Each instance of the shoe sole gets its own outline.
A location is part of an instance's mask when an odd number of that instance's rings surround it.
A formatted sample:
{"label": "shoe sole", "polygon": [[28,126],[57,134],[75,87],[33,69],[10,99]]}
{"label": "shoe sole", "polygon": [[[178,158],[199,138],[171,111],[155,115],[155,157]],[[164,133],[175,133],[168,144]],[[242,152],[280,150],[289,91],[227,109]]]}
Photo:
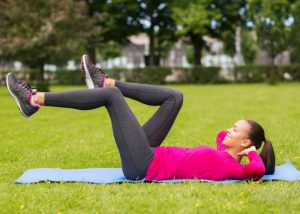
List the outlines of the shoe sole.
{"label": "shoe sole", "polygon": [[86,84],[89,89],[94,89],[95,87],[94,83],[93,82],[90,74],[86,64],[86,59],[87,55],[83,55],[81,59],[81,68]]}
{"label": "shoe sole", "polygon": [[17,97],[11,90],[8,83],[9,75],[11,75],[11,73],[9,73],[8,75],[7,73],[6,80],[6,84],[9,91],[11,95],[14,99],[17,104],[18,107],[20,111],[25,118],[29,118],[30,117],[26,115],[22,110],[19,99]]}

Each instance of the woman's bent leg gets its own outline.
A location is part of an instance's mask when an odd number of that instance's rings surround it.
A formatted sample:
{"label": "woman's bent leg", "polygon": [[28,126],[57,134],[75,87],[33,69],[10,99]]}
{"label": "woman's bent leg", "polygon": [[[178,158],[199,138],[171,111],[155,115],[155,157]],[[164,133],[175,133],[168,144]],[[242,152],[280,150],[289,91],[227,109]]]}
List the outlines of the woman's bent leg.
{"label": "woman's bent leg", "polygon": [[125,97],[127,97],[141,102],[148,105],[160,106],[153,116],[143,125],[143,129],[147,137],[149,143],[151,147],[155,147],[161,145],[171,128],[181,108],[183,101],[183,97],[182,93],[176,90],[157,86],[142,84],[123,82],[119,81],[115,81],[115,86],[119,88]]}
{"label": "woman's bent leg", "polygon": [[82,90],[62,92],[45,93],[45,106],[50,106],[70,108],[85,110],[94,109],[103,106],[107,107],[112,123],[114,136],[122,161],[122,168],[125,176],[129,179],[143,179],[152,160],[154,155],[153,148],[150,147],[145,134],[142,128],[139,124],[135,116],[127,104],[122,94],[119,89],[115,87],[109,88],[100,88],[88,90]]}

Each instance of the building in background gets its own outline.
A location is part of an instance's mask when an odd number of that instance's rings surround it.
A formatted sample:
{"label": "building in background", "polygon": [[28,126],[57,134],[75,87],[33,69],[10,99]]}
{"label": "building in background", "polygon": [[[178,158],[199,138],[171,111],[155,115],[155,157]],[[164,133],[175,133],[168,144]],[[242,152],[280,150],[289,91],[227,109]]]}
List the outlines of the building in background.
{"label": "building in background", "polygon": [[[142,33],[128,38],[130,43],[123,48],[119,57],[113,58],[97,63],[97,66],[107,69],[118,68],[125,68],[129,69],[136,68],[141,68],[146,67],[145,58],[149,53],[149,39],[146,34]],[[239,34],[237,29],[236,38],[236,55],[232,57],[224,54],[223,43],[219,40],[211,38],[206,36],[203,38],[209,48],[209,52],[203,56],[201,61],[203,66],[216,66],[221,67],[221,72],[219,73],[227,79],[233,79],[232,70],[235,65],[244,65],[241,53]],[[177,67],[191,67],[192,65],[188,63],[186,53],[186,44],[181,40],[179,40],[170,51],[168,56],[160,60],[160,66]],[[17,71],[27,69],[29,69],[20,62],[6,62],[0,59],[0,70],[8,70],[12,69]],[[72,60],[70,60],[65,67],[59,67],[55,65],[45,65],[45,70],[54,72],[61,69],[75,70],[80,68],[79,63]],[[290,51],[287,50],[275,57],[275,64],[290,64]],[[256,57],[255,64],[271,64],[271,59],[265,51],[259,51]]]}
{"label": "building in background", "polygon": [[[149,39],[146,34],[142,33],[134,36],[129,37],[130,43],[122,49],[122,56],[114,58],[101,62],[102,67],[110,69],[116,67],[127,68],[129,69],[138,67],[142,68],[146,66],[146,58],[149,54]],[[160,66],[181,67],[186,67],[190,66],[186,60],[185,49],[186,45],[182,41],[178,41],[170,51],[169,56],[160,60]]]}

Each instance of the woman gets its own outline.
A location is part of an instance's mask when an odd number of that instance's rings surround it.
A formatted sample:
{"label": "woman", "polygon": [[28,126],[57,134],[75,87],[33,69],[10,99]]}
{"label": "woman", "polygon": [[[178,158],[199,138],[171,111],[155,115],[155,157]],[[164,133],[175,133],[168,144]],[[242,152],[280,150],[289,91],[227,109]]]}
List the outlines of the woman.
{"label": "woman", "polygon": [[[201,146],[194,148],[184,148],[168,146],[160,146],[171,128],[183,103],[183,97],[181,92],[171,89],[155,86],[123,82],[112,79],[91,63],[87,55],[83,55],[81,61],[83,74],[89,90],[79,90],[63,92],[38,92],[30,87],[27,83],[19,81],[11,72],[7,76],[7,86],[24,116],[29,117],[39,110],[40,106],[48,106],[88,110],[105,106],[110,116],[115,140],[121,157],[123,171],[126,178],[134,180],[145,179],[153,180],[174,179],[203,179],[216,180],[239,179],[259,179],[265,174],[270,174],[274,172],[275,158],[272,145],[265,137],[263,128],[255,122],[250,120],[241,120],[235,123],[233,127],[219,133],[217,137],[217,149],[206,146]],[[152,106],[160,106],[154,115],[141,127],[126,102],[124,96]],[[246,164],[239,164],[243,156],[247,156],[250,162]],[[263,141],[264,145],[260,157],[255,150],[261,147]]]}

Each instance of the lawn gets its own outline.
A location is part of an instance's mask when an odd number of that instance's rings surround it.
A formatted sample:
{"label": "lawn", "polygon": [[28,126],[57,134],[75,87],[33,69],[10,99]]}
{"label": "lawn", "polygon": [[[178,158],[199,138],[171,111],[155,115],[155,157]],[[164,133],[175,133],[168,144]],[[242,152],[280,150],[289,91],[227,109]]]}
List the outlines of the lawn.
{"label": "lawn", "polygon": [[[27,169],[42,167],[77,168],[104,167],[120,167],[120,160],[113,138],[110,121],[105,108],[88,111],[52,108],[43,108],[29,119],[23,118],[5,87],[0,87],[0,143],[0,213],[180,213],[236,213],[240,212],[247,213],[297,213],[300,209],[300,182],[261,182],[226,184],[189,183],[171,184],[157,184],[153,183],[141,184],[121,184],[101,185],[81,183],[43,183],[28,185],[21,185],[12,183]],[[225,129],[240,119],[247,118],[255,120],[262,124],[265,129],[267,136],[273,143],[276,152],[277,164],[281,164],[287,161],[292,161],[296,167],[300,170],[300,107],[300,83],[272,85],[261,84],[197,85],[179,85],[169,86],[181,90],[184,95],[184,103],[181,111],[171,131],[165,141],[164,145],[173,145],[187,147],[193,147],[199,145],[206,145],[215,146],[215,137],[219,130]],[[141,125],[155,112],[156,108],[143,105],[135,101],[128,100]],[[75,89],[75,87],[54,86],[51,91],[59,91]]]}

